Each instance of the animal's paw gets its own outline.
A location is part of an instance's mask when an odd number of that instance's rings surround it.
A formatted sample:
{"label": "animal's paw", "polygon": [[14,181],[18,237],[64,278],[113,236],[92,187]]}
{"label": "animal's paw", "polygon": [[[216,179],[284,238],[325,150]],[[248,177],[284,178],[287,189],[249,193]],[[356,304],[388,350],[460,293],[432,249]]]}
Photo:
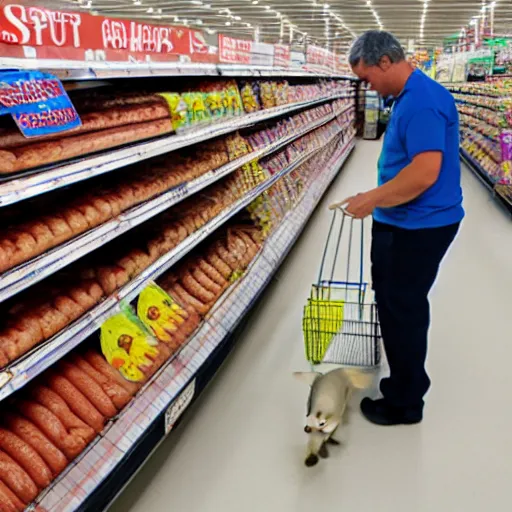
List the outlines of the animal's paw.
{"label": "animal's paw", "polygon": [[308,456],[305,462],[306,466],[308,467],[312,467],[316,465],[319,461],[319,459],[317,455],[312,454]]}
{"label": "animal's paw", "polygon": [[326,444],[323,444],[320,450],[319,451],[319,456],[324,459],[330,458],[329,457],[329,452]]}
{"label": "animal's paw", "polygon": [[328,443],[331,445],[336,446],[340,446],[341,444],[342,443],[333,438],[329,438],[327,442]]}

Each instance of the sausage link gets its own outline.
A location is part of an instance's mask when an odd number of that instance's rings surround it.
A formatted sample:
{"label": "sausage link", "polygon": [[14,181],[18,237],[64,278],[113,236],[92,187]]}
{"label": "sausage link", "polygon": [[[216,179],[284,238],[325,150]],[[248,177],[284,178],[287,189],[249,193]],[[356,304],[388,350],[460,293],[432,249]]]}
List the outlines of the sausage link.
{"label": "sausage link", "polygon": [[81,370],[74,365],[62,361],[59,366],[63,376],[67,378],[92,404],[103,415],[108,418],[112,418],[117,414],[117,410],[112,402],[109,398],[97,383]]}
{"label": "sausage link", "polygon": [[198,263],[200,270],[205,273],[208,277],[221,287],[224,288],[227,286],[228,282],[222,275],[219,271],[204,259],[200,259]]}
{"label": "sausage link", "polygon": [[0,480],[0,512],[22,512],[25,508],[25,504]]}
{"label": "sausage link", "polygon": [[222,287],[216,283],[216,282],[209,278],[209,276],[199,268],[195,268],[192,272],[193,278],[202,286],[207,290],[212,293],[216,296],[220,296],[222,292]]}
{"label": "sausage link", "polygon": [[87,444],[93,440],[96,434],[94,430],[74,414],[63,399],[56,393],[52,390],[42,385],[36,385],[31,391],[31,395],[34,400],[52,412],[62,423],[70,435],[80,438]]}
{"label": "sausage link", "polygon": [[35,402],[22,400],[16,403],[17,408],[24,416],[35,424],[66,456],[68,460],[72,460],[80,454],[85,448],[87,444],[83,439],[70,435],[58,417],[45,407]]}
{"label": "sausage link", "polygon": [[70,381],[61,375],[47,373],[46,378],[49,387],[61,397],[72,411],[75,414],[98,433],[102,431],[105,425],[106,419]]}
{"label": "sausage link", "polygon": [[190,294],[196,298],[200,301],[206,304],[212,303],[215,299],[215,295],[204,288],[200,283],[195,280],[191,274],[187,270],[183,275],[181,279],[184,289]]}
{"label": "sausage link", "polygon": [[52,473],[49,467],[36,451],[28,444],[15,434],[7,430],[0,428],[0,450],[2,450],[15,460],[29,475],[39,488],[43,489],[51,483],[52,479]]}
{"label": "sausage link", "polygon": [[3,416],[8,428],[36,451],[50,468],[55,477],[59,475],[66,467],[68,462],[64,454],[30,421],[16,414],[8,413]]}
{"label": "sausage link", "polygon": [[33,501],[38,496],[38,488],[27,473],[8,455],[4,452],[0,451],[0,478],[13,492],[21,501],[27,504]]}
{"label": "sausage link", "polygon": [[206,315],[211,308],[197,299],[188,293],[180,284],[176,283],[172,288],[171,292],[177,296],[178,300],[191,307],[198,313],[202,315]]}
{"label": "sausage link", "polygon": [[82,357],[76,354],[71,356],[71,362],[75,365],[92,379],[100,385],[103,390],[112,401],[117,409],[120,410],[126,406],[130,401],[132,397],[125,389],[114,381],[109,379],[99,372]]}
{"label": "sausage link", "polygon": [[228,265],[212,250],[207,257],[208,262],[222,275],[224,279],[229,280],[232,274],[232,271],[229,265]]}

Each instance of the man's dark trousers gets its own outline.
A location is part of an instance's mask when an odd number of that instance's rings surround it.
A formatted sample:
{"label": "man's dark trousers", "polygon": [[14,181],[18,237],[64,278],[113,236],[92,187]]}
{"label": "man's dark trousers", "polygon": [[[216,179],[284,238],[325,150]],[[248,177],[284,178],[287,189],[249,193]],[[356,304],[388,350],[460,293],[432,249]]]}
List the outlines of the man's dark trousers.
{"label": "man's dark trousers", "polygon": [[459,224],[436,228],[408,230],[391,226],[374,221],[372,232],[372,277],[386,355],[390,366],[390,377],[381,381],[381,392],[390,405],[401,408],[423,410],[423,398],[430,386],[430,380],[425,369],[428,333],[430,322],[430,309],[428,294],[436,278],[442,260],[458,231]]}

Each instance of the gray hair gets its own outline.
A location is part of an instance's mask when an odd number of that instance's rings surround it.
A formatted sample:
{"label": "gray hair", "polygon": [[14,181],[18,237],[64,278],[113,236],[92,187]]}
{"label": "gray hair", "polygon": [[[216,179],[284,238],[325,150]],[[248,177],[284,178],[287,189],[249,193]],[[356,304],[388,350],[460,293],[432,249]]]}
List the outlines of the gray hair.
{"label": "gray hair", "polygon": [[361,60],[368,66],[374,66],[378,65],[382,57],[387,56],[393,64],[405,60],[405,53],[399,41],[391,33],[383,31],[372,30],[364,33],[355,40],[349,52],[349,62],[351,66],[357,66]]}

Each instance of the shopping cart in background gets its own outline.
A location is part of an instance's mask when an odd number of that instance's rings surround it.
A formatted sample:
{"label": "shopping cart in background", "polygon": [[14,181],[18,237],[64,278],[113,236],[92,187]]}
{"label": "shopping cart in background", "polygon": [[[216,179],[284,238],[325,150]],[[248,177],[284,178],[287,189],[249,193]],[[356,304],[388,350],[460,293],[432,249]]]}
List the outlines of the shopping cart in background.
{"label": "shopping cart in background", "polygon": [[[311,294],[304,309],[303,320],[303,328],[306,356],[307,360],[313,365],[328,363],[365,368],[374,368],[380,364],[381,356],[381,334],[376,305],[373,299],[373,292],[368,293],[368,285],[364,280],[364,220],[355,219],[337,207],[334,211],[322,259],[317,283],[312,285]],[[346,277],[344,281],[335,281],[335,273],[342,254],[345,254]],[[359,246],[359,253],[353,252],[354,245]],[[324,273],[330,266],[330,273]],[[357,276],[350,280],[353,273]]]}

